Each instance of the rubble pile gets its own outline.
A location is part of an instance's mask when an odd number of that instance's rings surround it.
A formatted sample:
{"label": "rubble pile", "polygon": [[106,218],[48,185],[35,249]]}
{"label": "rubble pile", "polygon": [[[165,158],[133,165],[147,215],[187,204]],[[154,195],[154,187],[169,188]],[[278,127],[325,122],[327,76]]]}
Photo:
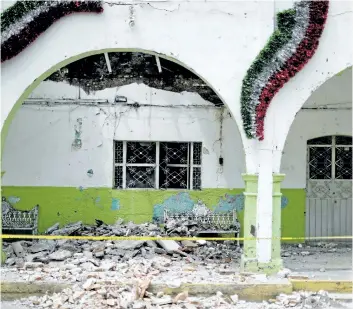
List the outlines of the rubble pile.
{"label": "rubble pile", "polygon": [[[196,241],[185,240],[178,242],[171,240],[158,240],[156,241],[148,240],[96,241],[84,240],[42,240],[7,242],[3,242],[4,250],[7,255],[6,265],[11,266],[16,265],[20,265],[26,262],[35,262],[48,263],[52,261],[64,261],[70,258],[75,254],[83,253],[88,257],[99,260],[111,260],[115,262],[124,262],[136,257],[151,258],[157,254],[172,256],[172,260],[205,261],[211,261],[226,262],[239,260],[241,251],[234,241],[214,241],[194,240]],[[59,229],[59,224],[56,224],[47,230],[45,234],[52,235],[87,236],[151,236],[155,237],[162,236],[189,236],[188,225],[183,225],[176,221],[168,222],[163,229],[152,223],[138,224],[130,222],[124,225],[121,219],[114,225],[109,226],[98,220],[96,226],[87,226],[79,222],[71,224]]]}
{"label": "rubble pile", "polygon": [[[187,217],[183,220],[179,220],[171,219],[167,221],[164,227],[164,232],[169,236],[187,236],[187,237],[196,235],[198,232],[210,230],[214,229],[214,225],[211,220],[198,220],[197,222],[191,217]],[[240,225],[238,221],[234,224],[226,225],[222,227],[222,230],[230,230],[239,231],[240,229]]]}
{"label": "rubble pile", "polygon": [[58,309],[79,309],[83,308],[88,309],[106,309],[110,308],[129,309],[154,309],[161,308],[184,309],[200,309],[198,308],[211,309],[217,308],[226,309],[265,309],[304,308],[308,309],[341,308],[347,308],[349,307],[329,299],[327,292],[321,291],[317,293],[303,292],[296,292],[290,295],[281,294],[276,299],[272,299],[267,302],[257,303],[252,303],[239,300],[238,295],[225,295],[218,291],[213,295],[209,297],[198,297],[190,296],[187,290],[175,295],[166,295],[162,292],[152,293],[147,291],[150,283],[150,278],[135,281],[132,285],[117,285],[113,282],[105,281],[99,281],[91,277],[85,282],[66,289],[59,293],[51,295],[45,295],[41,297],[34,296],[17,302],[30,308],[34,307],[41,309],[49,308]]}

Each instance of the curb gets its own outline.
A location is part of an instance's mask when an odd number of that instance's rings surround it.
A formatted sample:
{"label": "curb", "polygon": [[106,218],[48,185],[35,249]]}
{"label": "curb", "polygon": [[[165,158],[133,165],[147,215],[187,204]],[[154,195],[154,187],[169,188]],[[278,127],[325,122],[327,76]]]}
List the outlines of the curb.
{"label": "curb", "polygon": [[[190,296],[191,295],[213,296],[217,291],[219,291],[228,296],[236,294],[238,295],[239,299],[250,301],[261,301],[276,297],[280,293],[292,293],[292,285],[289,280],[283,280],[271,283],[260,283],[256,282],[252,283],[199,283],[184,283],[177,287],[171,287],[164,283],[151,283],[147,290],[148,291],[154,293],[162,291],[166,294],[173,295],[180,293],[187,290]],[[12,293],[29,295],[34,294],[57,293],[64,289],[72,286],[72,284],[67,284],[51,282],[1,282],[1,293],[5,293],[12,294]],[[126,285],[132,285],[132,282],[114,282],[114,284],[123,286]]]}
{"label": "curb", "polygon": [[1,293],[5,293],[12,294],[12,293],[19,294],[39,294],[52,293],[57,293],[61,291],[66,288],[71,287],[71,284],[44,282],[39,283],[35,282],[3,282],[3,280],[0,284]]}
{"label": "curb", "polygon": [[189,295],[194,295],[211,296],[219,291],[228,296],[236,294],[238,295],[239,299],[250,301],[260,301],[267,300],[271,298],[275,298],[278,294],[283,293],[288,294],[292,293],[292,284],[287,280],[281,280],[281,282],[267,283],[219,283],[221,284],[213,283],[185,283],[178,287],[171,287],[166,284],[160,284],[156,283],[149,286],[148,291],[154,293],[161,291],[165,294],[174,295],[187,290]]}
{"label": "curb", "polygon": [[[210,296],[219,291],[228,296],[237,294],[239,299],[249,301],[259,301],[268,300],[275,297],[280,294],[289,294],[294,291],[305,290],[313,292],[324,290],[330,293],[345,294],[352,294],[352,281],[307,280],[291,279],[290,280],[282,279],[278,281],[268,282],[232,283],[184,283],[177,287],[172,287],[164,283],[151,283],[147,291],[154,293],[162,291],[166,294],[173,295],[180,293],[187,290],[190,296],[194,295]],[[0,282],[1,293],[15,294],[25,294],[27,295],[34,294],[56,293],[72,286],[74,284],[51,282]],[[113,284],[124,286],[134,284],[131,282],[117,282]]]}
{"label": "curb", "polygon": [[340,293],[344,294],[348,293],[351,294],[353,285],[352,286],[352,281],[346,280],[309,280],[293,279],[289,279],[292,285],[293,289],[293,291],[305,290],[315,292],[322,290],[326,291],[330,293]]}

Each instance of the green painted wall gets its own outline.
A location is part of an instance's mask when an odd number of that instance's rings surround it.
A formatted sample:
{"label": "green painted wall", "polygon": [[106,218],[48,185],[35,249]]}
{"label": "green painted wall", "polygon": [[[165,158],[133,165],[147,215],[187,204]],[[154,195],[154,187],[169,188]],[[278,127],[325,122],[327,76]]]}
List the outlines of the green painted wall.
{"label": "green painted wall", "polygon": [[[94,224],[97,218],[109,224],[114,222],[119,218],[138,223],[152,220],[154,206],[162,203],[169,198],[178,194],[181,191],[151,190],[114,190],[106,188],[92,188],[81,190],[77,188],[63,187],[2,187],[2,195],[7,198],[12,197],[19,198],[19,201],[12,205],[17,209],[26,210],[33,208],[36,204],[40,205],[39,212],[39,232],[43,232],[47,228],[57,222],[64,224],[81,220],[87,224]],[[216,207],[224,198],[226,194],[241,194],[243,189],[206,189],[202,191],[188,191],[190,198],[196,202],[200,200],[211,209]],[[114,200],[119,203],[119,209],[113,210]],[[242,213],[239,213],[239,220],[242,220]]]}
{"label": "green painted wall", "polygon": [[[305,237],[305,214],[304,214],[306,206],[306,194],[305,189],[281,189],[282,194],[288,199],[288,205],[282,209],[281,226],[281,233],[282,237]],[[295,241],[287,241],[290,242],[305,242],[303,241],[293,240]]]}
{"label": "green painted wall", "polygon": [[[212,209],[223,209],[234,206],[234,197],[242,193],[244,189],[205,189],[201,191],[149,190],[114,190],[107,188],[95,188],[83,189],[67,187],[17,187],[3,186],[1,194],[7,198],[11,197],[10,201],[15,208],[23,210],[30,210],[34,205],[39,204],[39,232],[43,232],[48,227],[58,222],[62,225],[81,220],[86,224],[95,224],[95,219],[99,219],[109,224],[114,223],[119,217],[129,221],[140,223],[152,220],[155,205],[165,205],[167,201],[181,207],[185,206],[185,195],[188,201],[196,203],[199,199],[208,207]],[[288,200],[288,204],[282,208],[282,237],[303,237],[305,233],[305,189],[282,189],[282,193]],[[242,225],[244,212],[241,207],[237,214]],[[178,199],[180,195],[183,199]]]}

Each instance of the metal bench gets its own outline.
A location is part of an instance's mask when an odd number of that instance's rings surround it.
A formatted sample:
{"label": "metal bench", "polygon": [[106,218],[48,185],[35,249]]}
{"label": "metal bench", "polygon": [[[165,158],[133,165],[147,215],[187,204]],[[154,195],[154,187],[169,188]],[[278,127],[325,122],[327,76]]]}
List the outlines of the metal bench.
{"label": "metal bench", "polygon": [[[239,237],[240,229],[240,224],[237,218],[236,212],[235,210],[231,211],[216,213],[209,210],[205,213],[206,212],[199,214],[192,211],[182,212],[175,212],[165,209],[164,212],[164,223],[166,223],[170,220],[174,220],[178,222],[182,222],[191,221],[196,222],[199,226],[194,236],[199,236],[209,234],[233,234],[237,237]],[[239,247],[239,240],[237,240],[237,244]]]}
{"label": "metal bench", "polygon": [[28,211],[16,210],[7,202],[5,197],[2,197],[2,233],[4,234],[8,233],[15,234],[33,234],[33,235],[38,233],[38,221],[39,205],[37,205],[32,209]]}

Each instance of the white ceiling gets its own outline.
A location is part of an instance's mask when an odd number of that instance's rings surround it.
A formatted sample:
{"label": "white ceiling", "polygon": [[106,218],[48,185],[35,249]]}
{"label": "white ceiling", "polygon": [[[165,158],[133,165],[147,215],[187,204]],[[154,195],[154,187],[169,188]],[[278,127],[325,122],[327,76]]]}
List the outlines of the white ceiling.
{"label": "white ceiling", "polygon": [[303,107],[329,107],[332,105],[343,107],[352,107],[352,66],[328,80],[316,90],[306,102]]}

